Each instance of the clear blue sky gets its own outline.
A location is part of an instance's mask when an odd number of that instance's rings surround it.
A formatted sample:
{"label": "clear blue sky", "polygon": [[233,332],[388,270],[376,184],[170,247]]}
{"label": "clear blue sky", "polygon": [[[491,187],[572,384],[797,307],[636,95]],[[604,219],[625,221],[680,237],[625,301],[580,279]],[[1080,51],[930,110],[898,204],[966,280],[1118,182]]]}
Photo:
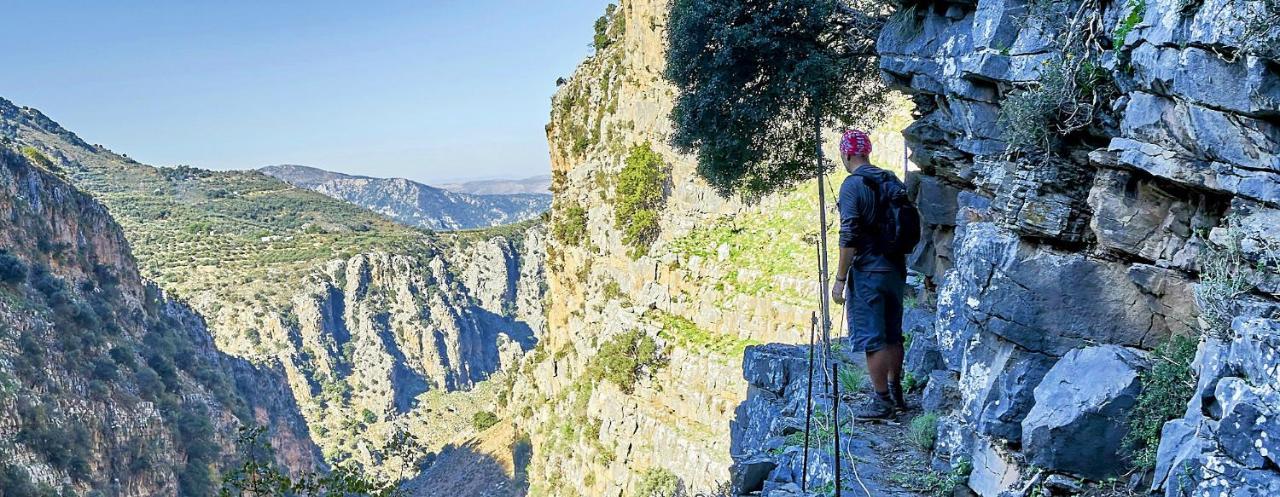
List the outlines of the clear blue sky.
{"label": "clear blue sky", "polygon": [[525,177],[550,171],[544,129],[557,76],[567,76],[588,53],[594,23],[608,0],[499,1],[495,0],[347,2],[325,1],[39,1],[5,2],[0,40],[0,96],[39,109],[86,140],[154,165],[186,164],[215,169],[243,169],[281,163],[296,163],[359,174],[406,177],[424,182],[491,177]]}

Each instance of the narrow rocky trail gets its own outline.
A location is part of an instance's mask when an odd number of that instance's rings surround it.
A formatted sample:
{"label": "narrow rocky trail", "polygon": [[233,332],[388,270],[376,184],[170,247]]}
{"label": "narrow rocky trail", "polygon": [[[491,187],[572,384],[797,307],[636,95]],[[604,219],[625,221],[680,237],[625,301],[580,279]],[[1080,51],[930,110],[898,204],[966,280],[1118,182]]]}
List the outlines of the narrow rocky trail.
{"label": "narrow rocky trail", "polygon": [[[805,400],[808,388],[808,346],[769,344],[748,349],[743,360],[744,377],[749,385],[747,399],[738,409],[732,425],[733,451],[737,462],[731,471],[734,489],[741,495],[777,496],[834,495],[834,445],[831,395],[826,392],[822,375],[814,373],[814,412],[811,433],[808,494],[801,491],[801,476],[804,465]],[[949,468],[933,468],[931,455],[909,436],[911,420],[923,413],[918,407],[891,420],[878,422],[857,422],[850,417],[856,405],[862,401],[863,392],[842,393],[839,411],[842,497],[928,497],[937,494],[948,476]],[[920,406],[919,394],[911,394],[908,399],[911,405]],[[851,368],[861,367],[856,364],[847,364]]]}
{"label": "narrow rocky trail", "polygon": [[927,489],[912,481],[916,476],[930,472],[930,455],[913,445],[907,434],[910,420],[921,413],[918,409],[900,415],[897,420],[881,422],[848,422],[842,444],[843,459],[846,465],[841,478],[846,482],[841,494],[845,497],[928,497]]}

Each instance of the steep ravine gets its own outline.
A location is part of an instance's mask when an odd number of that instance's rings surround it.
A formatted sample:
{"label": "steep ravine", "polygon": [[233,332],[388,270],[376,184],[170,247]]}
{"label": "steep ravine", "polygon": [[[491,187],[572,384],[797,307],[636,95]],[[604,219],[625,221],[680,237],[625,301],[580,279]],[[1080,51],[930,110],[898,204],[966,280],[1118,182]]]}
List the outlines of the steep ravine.
{"label": "steep ravine", "polygon": [[81,495],[130,496],[175,495],[215,495],[218,474],[234,463],[238,426],[266,426],[280,462],[295,472],[320,468],[319,454],[278,367],[257,366],[217,351],[201,317],[140,277],[124,233],[101,204],[5,145],[0,145],[0,312],[0,421],[0,494],[31,495],[41,487]]}
{"label": "steep ravine", "polygon": [[[71,182],[104,203],[139,254],[139,271],[207,320],[218,351],[263,367],[280,369],[314,440],[329,463],[355,466],[378,480],[412,473],[433,452],[469,430],[472,413],[494,409],[496,386],[477,387],[485,380],[501,373],[534,347],[544,326],[543,245],[546,231],[537,220],[490,230],[435,234],[401,225],[379,215],[252,171],[210,171],[187,167],[155,168],[84,142],[35,109],[17,107],[0,98],[0,136],[40,154]],[[415,434],[424,448],[404,458],[391,455],[388,444],[399,431]]]}

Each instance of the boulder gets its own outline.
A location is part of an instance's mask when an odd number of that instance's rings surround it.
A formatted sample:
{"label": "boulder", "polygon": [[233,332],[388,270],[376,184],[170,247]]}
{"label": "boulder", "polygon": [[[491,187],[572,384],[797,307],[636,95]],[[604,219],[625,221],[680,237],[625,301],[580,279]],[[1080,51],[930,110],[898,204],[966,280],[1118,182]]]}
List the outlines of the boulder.
{"label": "boulder", "polygon": [[730,468],[730,485],[735,495],[761,490],[766,479],[776,466],[776,461],[769,457],[759,455],[748,459],[736,461]]}
{"label": "boulder", "polygon": [[1232,377],[1218,382],[1216,396],[1223,405],[1223,414],[1217,433],[1219,445],[1224,453],[1246,468],[1261,469],[1269,464],[1274,468],[1280,460],[1280,396],[1270,387],[1253,387],[1241,379]]}
{"label": "boulder", "polygon": [[[1156,460],[1156,464],[1151,487],[1152,492],[1157,492],[1169,485],[1170,481],[1170,476],[1185,469],[1184,461],[1192,460],[1200,454],[1211,449],[1211,442],[1205,434],[1201,433],[1201,429],[1210,429],[1201,422],[1184,419],[1176,419],[1166,423],[1162,429]],[[1173,486],[1177,486],[1178,479],[1174,477]]]}
{"label": "boulder", "polygon": [[1022,421],[1034,405],[1034,390],[1056,360],[1048,355],[1028,351],[1012,343],[990,334],[982,334],[965,350],[965,366],[959,379],[959,383],[964,415],[977,432],[1004,440],[1016,442],[1021,438]]}
{"label": "boulder", "polygon": [[945,368],[945,363],[936,344],[936,338],[933,331],[933,315],[928,310],[917,308],[908,310],[904,318],[903,328],[905,333],[911,335],[911,344],[905,355],[904,364],[904,370],[921,379],[927,377],[935,370]]}
{"label": "boulder", "polygon": [[1122,440],[1128,432],[1128,417],[1140,391],[1139,374],[1149,366],[1146,354],[1140,350],[1112,345],[1101,345],[1074,350],[1062,357],[1049,371],[1034,392],[1035,404],[1022,423],[1022,447],[1030,463],[1043,468],[1070,473],[1093,479],[1102,479],[1117,475],[1124,469],[1117,463]]}

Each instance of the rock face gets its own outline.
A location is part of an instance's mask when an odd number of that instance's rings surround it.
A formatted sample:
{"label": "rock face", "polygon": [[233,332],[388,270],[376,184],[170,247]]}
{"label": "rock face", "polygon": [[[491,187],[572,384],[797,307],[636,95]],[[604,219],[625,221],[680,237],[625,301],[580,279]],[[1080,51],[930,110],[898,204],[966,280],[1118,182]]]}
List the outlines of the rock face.
{"label": "rock face", "polygon": [[[548,329],[516,378],[508,411],[518,428],[529,433],[535,451],[529,469],[530,495],[631,495],[648,475],[670,475],[692,493],[708,491],[727,481],[733,460],[730,422],[749,389],[741,371],[743,349],[757,342],[797,343],[806,340],[813,290],[811,245],[804,239],[817,229],[815,201],[806,190],[764,199],[755,207],[720,197],[696,175],[696,161],[669,148],[673,91],[663,77],[667,2],[662,0],[622,1],[608,18],[610,42],[603,45],[559,88],[547,130],[552,153],[554,199],[547,245]],[[651,246],[636,250],[624,243],[615,215],[616,181],[632,148],[646,144],[662,159],[667,186],[658,216],[659,234]],[[613,380],[594,374],[613,340],[638,333],[654,341],[664,361],[640,373],[628,393]]]}
{"label": "rock face", "polygon": [[[1264,267],[1250,278],[1255,293],[1241,302],[1230,346],[1205,338],[1200,349],[1200,388],[1185,418],[1166,425],[1153,487],[1172,495],[1216,494],[1230,481],[1232,495],[1269,495],[1280,483],[1280,473],[1263,462],[1265,412],[1275,411],[1274,376],[1250,383],[1244,365],[1263,371],[1275,312],[1274,261],[1266,255],[1280,240],[1273,224],[1280,202],[1280,123],[1277,118],[1280,64],[1246,48],[1242,27],[1270,4],[1245,1],[1211,1],[1191,6],[1172,1],[1152,0],[1134,14],[1125,3],[1054,2],[1062,20],[1078,15],[1099,32],[1117,34],[1118,47],[1101,40],[1096,57],[1114,91],[1101,95],[1093,121],[1056,141],[1053,156],[1007,153],[1006,124],[998,118],[1021,90],[1034,87],[1063,56],[1064,22],[1033,12],[1044,7],[1021,2],[979,0],[974,2],[924,3],[890,20],[877,44],[886,81],[913,97],[917,119],[904,133],[919,171],[910,182],[925,221],[924,245],[912,258],[912,268],[925,275],[925,301],[937,312],[931,339],[914,341],[922,358],[935,349],[943,362],[917,361],[910,364],[917,376],[958,377],[959,405],[945,413],[939,453],[972,460],[971,488],[985,497],[1025,488],[1030,465],[1079,477],[1100,478],[1120,470],[1097,459],[1121,460],[1126,411],[1134,404],[1142,354],[1173,336],[1199,336],[1204,323],[1194,290],[1213,250],[1237,239],[1244,255],[1237,267]],[[931,406],[947,406],[945,386],[931,384]]]}
{"label": "rock face", "polygon": [[168,495],[215,495],[217,482],[211,475],[232,465],[238,427],[265,425],[281,463],[296,471],[317,469],[320,457],[278,366],[257,366],[217,351],[201,317],[141,278],[124,235],[105,208],[40,164],[43,156],[22,157],[5,145],[0,145],[0,302],[0,417],[1,461],[4,492],[32,496],[38,490],[129,496]]}
{"label": "rock face", "polygon": [[1280,479],[1276,476],[1277,445],[1274,437],[1280,405],[1276,379],[1280,373],[1280,322],[1275,319],[1240,317],[1231,325],[1236,335],[1232,343],[1210,342],[1201,347],[1196,359],[1199,380],[1185,417],[1167,423],[1163,429],[1152,489],[1170,497],[1213,494],[1244,495],[1273,495],[1280,491]]}
{"label": "rock face", "polygon": [[550,208],[551,195],[542,193],[473,194],[451,191],[426,185],[402,178],[376,178],[341,174],[298,165],[282,165],[260,168],[261,172],[302,188],[307,188],[338,199],[346,201],[385,215],[407,225],[437,230],[475,229],[519,222],[536,218]]}

